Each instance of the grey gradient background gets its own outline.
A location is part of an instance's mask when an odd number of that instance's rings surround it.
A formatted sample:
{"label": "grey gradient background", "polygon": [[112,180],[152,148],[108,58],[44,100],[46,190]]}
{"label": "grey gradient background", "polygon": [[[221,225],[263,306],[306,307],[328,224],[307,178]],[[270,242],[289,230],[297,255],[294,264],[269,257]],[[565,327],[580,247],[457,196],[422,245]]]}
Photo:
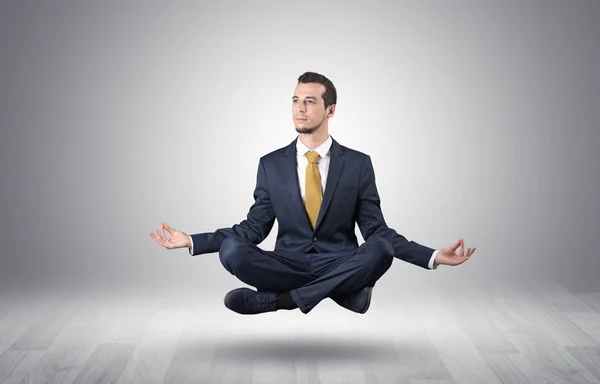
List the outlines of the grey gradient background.
{"label": "grey gradient background", "polygon": [[[4,1],[0,7],[1,155],[1,218],[0,287],[6,292],[105,294],[137,293],[221,297],[228,289],[242,285],[222,267],[215,253],[190,257],[186,249],[164,250],[147,235],[163,221],[190,234],[230,226],[244,219],[251,204],[259,157],[294,140],[295,133],[291,116],[291,99],[298,75],[308,70],[328,75],[338,90],[337,114],[330,120],[330,134],[342,144],[372,155],[386,223],[409,239],[439,250],[464,237],[467,247],[478,247],[471,260],[463,265],[427,271],[397,260],[379,282],[378,295],[393,297],[394,292],[424,286],[453,289],[528,282],[555,281],[577,290],[600,290],[599,220],[600,150],[600,1],[332,2],[170,2]],[[272,250],[278,225],[260,246]]]}

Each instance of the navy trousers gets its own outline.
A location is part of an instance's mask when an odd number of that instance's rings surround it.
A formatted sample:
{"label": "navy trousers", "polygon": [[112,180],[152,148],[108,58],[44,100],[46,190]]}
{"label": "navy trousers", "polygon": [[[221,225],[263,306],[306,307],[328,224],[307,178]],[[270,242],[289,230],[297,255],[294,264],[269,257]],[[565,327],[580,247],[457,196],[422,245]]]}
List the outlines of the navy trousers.
{"label": "navy trousers", "polygon": [[328,297],[339,297],[350,294],[368,286],[374,286],[376,281],[388,270],[392,263],[394,252],[392,245],[386,239],[371,237],[359,247],[352,251],[328,253],[294,253],[282,251],[266,251],[247,240],[237,236],[229,236],[223,242],[219,251],[219,257],[225,269],[242,281],[260,291],[290,292],[294,301],[302,312],[306,314],[322,300]]}

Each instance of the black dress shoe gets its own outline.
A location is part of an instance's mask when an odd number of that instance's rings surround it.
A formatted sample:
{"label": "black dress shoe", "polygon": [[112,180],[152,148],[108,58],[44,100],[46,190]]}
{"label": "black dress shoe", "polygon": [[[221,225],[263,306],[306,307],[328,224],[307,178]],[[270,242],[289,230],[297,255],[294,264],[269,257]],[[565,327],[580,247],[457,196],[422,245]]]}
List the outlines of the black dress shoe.
{"label": "black dress shoe", "polygon": [[331,297],[335,302],[341,306],[354,312],[362,314],[366,313],[370,305],[373,287],[367,287],[350,294],[339,297]]}
{"label": "black dress shoe", "polygon": [[227,308],[235,312],[242,314],[256,314],[275,311],[277,310],[277,306],[276,301],[277,293],[273,292],[259,292],[246,288],[239,288],[228,292],[224,299],[224,303]]}

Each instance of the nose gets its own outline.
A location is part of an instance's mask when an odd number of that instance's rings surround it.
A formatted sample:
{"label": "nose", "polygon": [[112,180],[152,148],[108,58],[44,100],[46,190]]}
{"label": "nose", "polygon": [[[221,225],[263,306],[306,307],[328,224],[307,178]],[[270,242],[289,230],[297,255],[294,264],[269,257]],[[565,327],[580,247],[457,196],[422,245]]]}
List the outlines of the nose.
{"label": "nose", "polygon": [[304,103],[298,102],[299,103],[295,103],[297,104],[297,108],[298,112],[304,112],[306,111],[306,107]]}

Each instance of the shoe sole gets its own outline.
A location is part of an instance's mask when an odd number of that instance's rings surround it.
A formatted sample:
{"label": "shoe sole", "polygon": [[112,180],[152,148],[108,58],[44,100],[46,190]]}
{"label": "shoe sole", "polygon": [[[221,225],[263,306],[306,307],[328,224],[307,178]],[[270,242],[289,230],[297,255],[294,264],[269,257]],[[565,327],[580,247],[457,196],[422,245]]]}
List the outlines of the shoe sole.
{"label": "shoe sole", "polygon": [[369,292],[366,305],[364,309],[359,313],[361,314],[365,314],[369,308],[370,306],[371,299],[373,287],[369,287]]}

